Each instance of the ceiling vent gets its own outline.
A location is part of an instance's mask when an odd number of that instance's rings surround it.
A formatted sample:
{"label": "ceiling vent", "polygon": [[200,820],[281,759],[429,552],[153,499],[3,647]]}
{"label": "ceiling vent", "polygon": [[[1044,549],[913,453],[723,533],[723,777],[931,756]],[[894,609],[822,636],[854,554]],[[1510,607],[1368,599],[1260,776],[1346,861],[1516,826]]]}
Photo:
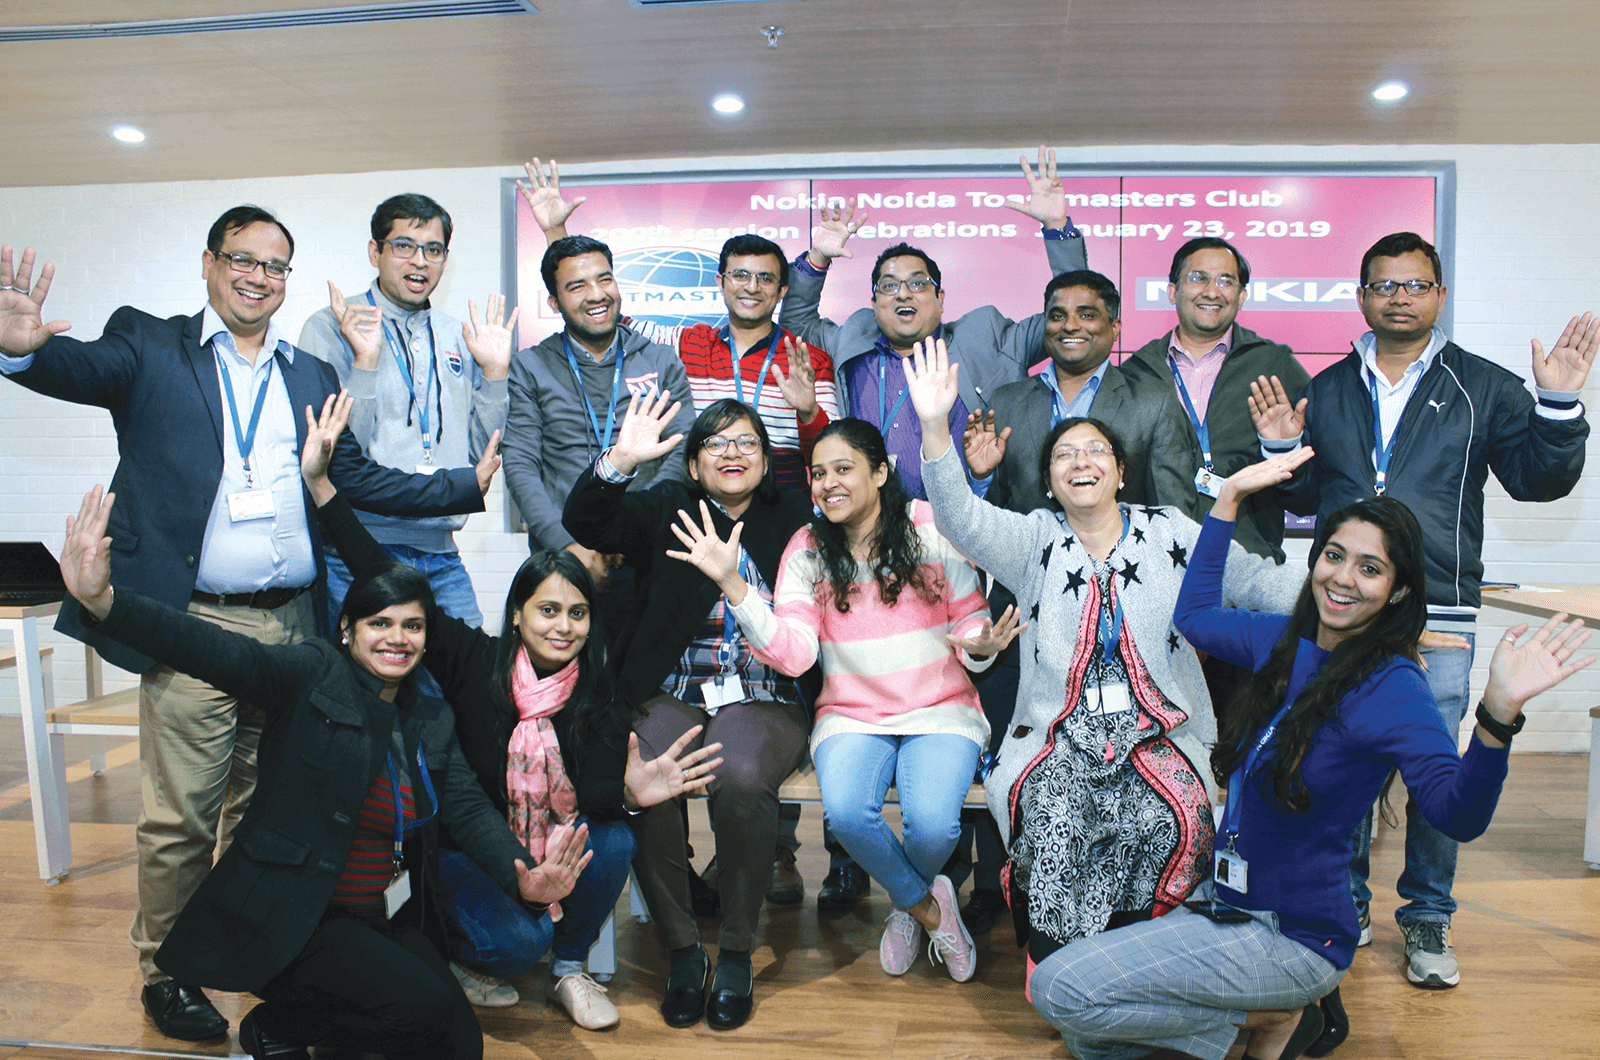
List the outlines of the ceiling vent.
{"label": "ceiling vent", "polygon": [[251,30],[274,30],[411,20],[475,17],[538,13],[531,0],[405,0],[405,2],[304,9],[291,11],[192,17],[156,20],[7,27],[0,27],[0,42],[25,42],[149,36]]}

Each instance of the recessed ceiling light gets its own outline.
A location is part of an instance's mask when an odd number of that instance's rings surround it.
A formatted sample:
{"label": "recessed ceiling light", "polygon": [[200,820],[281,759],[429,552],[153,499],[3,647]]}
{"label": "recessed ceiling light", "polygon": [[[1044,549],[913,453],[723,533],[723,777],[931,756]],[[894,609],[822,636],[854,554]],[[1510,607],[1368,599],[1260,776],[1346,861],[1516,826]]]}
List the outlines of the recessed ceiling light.
{"label": "recessed ceiling light", "polygon": [[718,113],[724,115],[733,115],[741,113],[745,108],[745,103],[741,97],[733,94],[722,94],[712,100],[712,108]]}
{"label": "recessed ceiling light", "polygon": [[133,126],[124,124],[115,126],[111,129],[111,135],[118,141],[129,144],[135,144],[142,143],[146,138],[146,134],[141,130]]}
{"label": "recessed ceiling light", "polygon": [[1382,84],[1373,90],[1372,95],[1374,99],[1380,102],[1395,102],[1407,96],[1410,91],[1409,87],[1406,83],[1399,81],[1390,81]]}

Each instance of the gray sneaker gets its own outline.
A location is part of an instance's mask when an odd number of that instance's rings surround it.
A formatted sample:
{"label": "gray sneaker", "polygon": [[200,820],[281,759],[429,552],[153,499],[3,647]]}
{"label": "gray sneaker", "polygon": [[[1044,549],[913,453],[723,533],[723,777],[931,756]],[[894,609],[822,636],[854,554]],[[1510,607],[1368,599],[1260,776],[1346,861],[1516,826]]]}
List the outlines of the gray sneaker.
{"label": "gray sneaker", "polygon": [[1359,908],[1358,919],[1359,932],[1357,947],[1366,947],[1372,943],[1373,935],[1370,912],[1370,907],[1363,906]]}
{"label": "gray sneaker", "polygon": [[1446,922],[1425,921],[1403,925],[1407,962],[1407,978],[1412,983],[1426,989],[1442,989],[1456,986],[1460,980],[1458,964],[1455,952],[1450,944],[1450,924]]}

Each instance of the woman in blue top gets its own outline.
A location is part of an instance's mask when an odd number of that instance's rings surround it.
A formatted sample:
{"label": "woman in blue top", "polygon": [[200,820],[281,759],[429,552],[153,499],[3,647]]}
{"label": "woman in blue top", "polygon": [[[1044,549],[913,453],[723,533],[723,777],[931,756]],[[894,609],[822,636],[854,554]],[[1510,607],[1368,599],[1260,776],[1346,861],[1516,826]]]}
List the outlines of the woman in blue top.
{"label": "woman in blue top", "polygon": [[1558,614],[1519,646],[1526,624],[1512,628],[1495,650],[1475,732],[1464,757],[1440,719],[1415,652],[1427,603],[1420,528],[1404,504],[1382,495],[1352,504],[1330,517],[1310,576],[1290,616],[1246,612],[1220,607],[1223,568],[1240,498],[1287,479],[1307,455],[1303,450],[1243,469],[1226,481],[1196,544],[1178,602],[1174,623],[1195,647],[1256,673],[1225,716],[1210,762],[1218,783],[1228,787],[1228,803],[1216,839],[1215,879],[1182,908],[1164,917],[1074,942],[1039,964],[1030,981],[1032,1001],[1080,1060],[1123,1060],[1170,1048],[1207,1060],[1224,1060],[1242,1027],[1251,1031],[1246,1058],[1293,1060],[1321,1035],[1325,1023],[1318,1001],[1336,989],[1353,957],[1359,930],[1347,878],[1353,833],[1395,768],[1433,825],[1462,843],[1482,834],[1491,819],[1507,769],[1507,746],[1527,701],[1594,661],[1571,658],[1589,632]]}

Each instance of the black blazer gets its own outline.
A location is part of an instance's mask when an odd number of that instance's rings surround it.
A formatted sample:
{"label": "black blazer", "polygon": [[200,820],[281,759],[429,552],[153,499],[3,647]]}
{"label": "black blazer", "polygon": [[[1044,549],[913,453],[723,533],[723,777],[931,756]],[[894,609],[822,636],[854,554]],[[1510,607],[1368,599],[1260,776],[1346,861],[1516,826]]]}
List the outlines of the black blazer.
{"label": "black blazer", "polygon": [[[670,675],[721,594],[719,587],[692,565],[665,556],[666,550],[682,551],[683,545],[669,529],[683,509],[699,520],[699,503],[707,497],[693,482],[661,482],[644,490],[628,492],[625,484],[610,484],[597,476],[592,467],[580,477],[566,503],[562,524],[582,546],[604,553],[622,554],[637,573],[640,600],[638,621],[616,648],[619,690],[626,704],[635,709],[655,694]],[[740,541],[769,586],[776,586],[781,557],[794,533],[812,519],[810,496],[784,489],[770,504],[756,497],[739,520],[745,524]],[[814,667],[800,680],[801,695],[809,705],[820,686],[820,668]],[[708,503],[716,530],[726,540],[734,524],[721,509]]]}
{"label": "black blazer", "polygon": [[[258,991],[300,953],[325,912],[347,858],[363,798],[384,764],[398,715],[408,762],[414,763],[420,746],[441,806],[433,821],[407,836],[406,851],[413,896],[399,914],[441,939],[439,914],[433,907],[439,827],[443,823],[500,888],[518,897],[514,861],[533,862],[478,784],[455,739],[453,714],[443,700],[418,695],[409,679],[392,705],[379,698],[380,683],[327,642],[315,639],[291,646],[269,646],[122,590],[95,632],[258,705],[268,716],[260,746],[258,786],[228,848],[185,907],[154,958],[161,969],[181,981],[231,991]],[[418,792],[419,812],[427,808],[427,796]]]}
{"label": "black blazer", "polygon": [[[225,416],[214,356],[200,341],[202,314],[162,320],[125,305],[111,316],[100,339],[88,343],[56,335],[35,352],[31,367],[8,378],[47,396],[109,409],[117,433],[119,462],[109,487],[118,497],[111,521],[113,584],[181,610],[193,594],[208,519],[223,473]],[[409,475],[368,461],[348,430],[338,439],[329,476],[361,508],[386,514],[437,515],[483,510],[474,468],[453,469],[430,476]],[[300,443],[305,441],[304,407],[320,410],[326,397],[340,389],[333,367],[300,350],[293,359],[275,353],[293,410]],[[155,665],[151,658],[89,630],[78,604],[69,597],[61,608],[55,628],[96,647],[106,660],[139,674]],[[323,596],[322,551],[315,525],[307,525],[319,570],[318,597]],[[315,506],[305,494],[306,512]],[[319,622],[327,609],[318,603]]]}
{"label": "black blazer", "polygon": [[[502,817],[508,809],[506,782],[508,740],[519,720],[513,705],[497,696],[492,679],[499,640],[435,608],[428,613],[426,650],[423,659],[454,711],[457,737],[465,757]],[[619,702],[600,721],[599,727],[585,738],[582,756],[572,755],[567,712],[558,712],[551,720],[563,749],[564,763],[576,791],[579,813],[598,820],[617,820],[626,816],[623,791],[629,733],[628,714]],[[337,550],[357,582],[381,571],[395,562],[358,519],[341,493],[316,511],[324,539]]]}

